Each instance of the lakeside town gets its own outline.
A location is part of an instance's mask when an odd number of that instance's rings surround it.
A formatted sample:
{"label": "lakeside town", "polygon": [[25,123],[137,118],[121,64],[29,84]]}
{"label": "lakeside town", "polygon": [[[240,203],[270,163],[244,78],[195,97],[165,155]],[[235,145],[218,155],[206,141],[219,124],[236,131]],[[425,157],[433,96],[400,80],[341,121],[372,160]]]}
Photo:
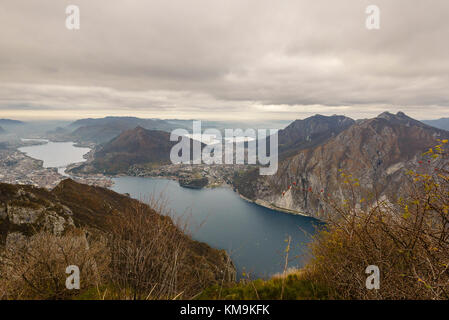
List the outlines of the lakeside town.
{"label": "lakeside town", "polygon": [[248,167],[248,165],[226,164],[227,165],[203,164],[170,164],[168,165],[164,165],[154,168],[147,168],[149,167],[134,165],[129,168],[128,175],[140,177],[155,177],[177,180],[182,187],[193,188],[197,189],[205,187],[210,188],[218,187],[224,185],[232,185],[233,176]]}
{"label": "lakeside town", "polygon": [[[0,149],[0,182],[4,183],[33,185],[37,187],[42,187],[48,189],[52,189],[56,186],[63,180],[69,177],[78,182],[90,185],[105,187],[111,187],[113,183],[110,176],[107,176],[100,173],[78,174],[72,174],[72,170],[82,163],[74,163],[67,165],[67,168],[63,168],[68,174],[62,174],[61,170],[55,167],[45,168],[42,160],[35,159],[20,151],[18,147],[25,146],[42,144],[42,141],[34,140],[22,140],[23,144],[15,145],[5,149]],[[129,176],[162,178],[176,180],[182,187],[198,189],[206,187],[211,188],[218,187],[224,185],[232,185],[232,180],[234,175],[245,168],[248,165],[238,165],[234,164],[226,165],[211,165],[201,164],[197,165],[181,164],[168,164],[163,166],[153,167],[142,166],[136,165],[131,167],[128,172]],[[92,151],[85,155],[88,162],[92,156]]]}
{"label": "lakeside town", "polygon": [[[58,173],[58,168],[43,168],[43,161],[32,158],[28,156],[24,153],[16,149],[4,149],[0,151],[0,182],[15,184],[24,184],[33,185],[37,187],[42,187],[48,189],[52,189],[63,180],[69,177]],[[79,177],[77,176],[70,176],[70,178],[78,182],[91,185],[106,187],[110,187],[112,183],[111,179],[100,174],[96,174],[92,175]]]}

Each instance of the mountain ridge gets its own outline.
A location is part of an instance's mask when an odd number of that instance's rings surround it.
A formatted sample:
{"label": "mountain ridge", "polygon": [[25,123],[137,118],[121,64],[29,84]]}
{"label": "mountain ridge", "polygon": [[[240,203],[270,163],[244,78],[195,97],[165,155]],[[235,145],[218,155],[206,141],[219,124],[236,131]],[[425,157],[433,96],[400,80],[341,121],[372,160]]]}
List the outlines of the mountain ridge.
{"label": "mountain ridge", "polygon": [[234,187],[244,196],[263,205],[298,212],[320,218],[325,217],[326,205],[323,197],[341,199],[345,198],[345,193],[341,185],[340,172],[344,172],[359,180],[360,185],[365,189],[378,190],[380,194],[392,199],[400,193],[405,181],[403,175],[403,169],[416,167],[419,156],[429,148],[435,145],[437,138],[449,138],[449,132],[431,127],[407,116],[401,112],[397,114],[383,113],[375,118],[364,120],[351,126],[326,142],[311,148],[302,150],[286,159],[281,160],[277,173],[273,176],[261,177],[248,172],[248,181],[241,177]]}
{"label": "mountain ridge", "polygon": [[1,118],[3,119],[0,119],[0,125],[21,125],[26,123],[18,120],[8,119]]}
{"label": "mountain ridge", "polygon": [[426,124],[440,129],[447,130],[449,131],[449,118],[439,118],[441,119],[429,120],[422,120],[422,122]]}
{"label": "mountain ridge", "polygon": [[279,147],[279,153],[282,157],[286,157],[297,152],[317,145],[326,141],[349,127],[355,123],[353,119],[340,115],[326,116],[318,114],[302,120],[295,120],[285,128],[278,131]]}
{"label": "mountain ridge", "polygon": [[157,130],[169,132],[179,127],[179,124],[173,124],[165,120],[157,119],[146,119],[134,117],[118,117],[108,116],[110,117],[98,118],[92,118],[80,119],[73,122],[67,127],[73,131],[63,135],[68,139],[73,139],[79,142],[101,144],[107,143],[125,131],[139,127],[140,127],[150,130]]}
{"label": "mountain ridge", "polygon": [[[177,141],[170,141],[170,133],[158,130],[149,130],[139,126],[135,128],[125,131],[107,143],[97,148],[93,154],[93,160],[82,164],[78,167],[71,170],[75,173],[82,173],[97,172],[109,174],[126,174],[132,165],[141,165],[158,166],[170,163],[170,154],[172,147],[178,143]],[[193,140],[189,138],[191,146],[193,145]]]}

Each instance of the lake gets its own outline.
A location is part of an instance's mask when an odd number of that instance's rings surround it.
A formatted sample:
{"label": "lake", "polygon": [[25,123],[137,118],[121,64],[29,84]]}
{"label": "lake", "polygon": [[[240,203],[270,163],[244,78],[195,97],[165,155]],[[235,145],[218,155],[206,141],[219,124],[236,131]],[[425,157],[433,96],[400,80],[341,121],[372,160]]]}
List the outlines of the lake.
{"label": "lake", "polygon": [[120,193],[128,193],[133,197],[139,199],[147,199],[151,193],[156,197],[162,194],[175,215],[180,215],[189,220],[189,228],[193,238],[206,243],[215,248],[226,249],[230,254],[240,276],[244,272],[252,276],[265,278],[284,270],[286,241],[291,236],[291,246],[289,267],[300,267],[304,263],[307,244],[315,230],[315,225],[322,225],[318,220],[307,217],[287,214],[259,206],[242,199],[228,187],[223,187],[211,189],[207,188],[199,190],[180,187],[177,181],[152,178],[130,177],[119,177],[112,180],[116,183],[111,189]]}
{"label": "lake", "polygon": [[[204,242],[215,248],[224,249],[229,252],[238,272],[240,278],[244,272],[254,278],[258,277],[267,278],[276,273],[283,272],[285,260],[286,239],[291,236],[291,246],[289,267],[301,267],[304,263],[307,244],[315,230],[315,225],[321,225],[320,221],[307,217],[279,212],[253,204],[242,199],[230,187],[208,188],[199,190],[183,188],[175,181],[163,179],[134,177],[118,177],[113,179],[115,184],[111,189],[120,193],[128,193],[136,199],[147,199],[152,194],[157,198],[161,193],[175,216],[181,216],[189,221],[189,232],[195,240]],[[59,172],[63,172],[68,164],[84,161],[83,155],[91,149],[75,147],[73,142],[49,142],[45,144],[20,148],[21,151],[36,159],[43,160],[45,167],[58,167]]]}
{"label": "lake", "polygon": [[25,141],[48,142],[40,145],[22,147],[18,150],[25,153],[30,157],[40,160],[43,160],[43,168],[58,168],[58,173],[67,176],[64,171],[69,164],[86,161],[87,160],[82,157],[92,149],[81,147],[75,147],[73,142],[53,142],[43,139],[21,139]]}

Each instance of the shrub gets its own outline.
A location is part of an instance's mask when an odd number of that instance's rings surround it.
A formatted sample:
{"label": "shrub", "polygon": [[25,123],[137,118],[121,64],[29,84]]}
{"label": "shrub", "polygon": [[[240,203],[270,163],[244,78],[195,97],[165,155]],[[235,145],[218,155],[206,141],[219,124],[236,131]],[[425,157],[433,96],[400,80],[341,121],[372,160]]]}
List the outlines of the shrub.
{"label": "shrub", "polygon": [[110,276],[109,280],[114,292],[110,298],[117,299],[168,299],[191,298],[201,292],[204,288],[219,282],[224,282],[232,280],[233,269],[232,262],[223,261],[225,254],[206,245],[195,241],[186,235],[187,223],[181,219],[174,223],[163,200],[153,198],[148,201],[150,206],[138,202],[132,207],[120,214],[110,218],[108,224],[109,246],[111,254]]}
{"label": "shrub", "polygon": [[[327,287],[331,298],[344,299],[449,299],[449,178],[447,154],[442,146],[448,141],[442,141],[439,145],[426,152],[424,162],[427,166],[407,173],[410,179],[406,195],[393,204],[384,199],[377,199],[373,205],[362,211],[356,203],[364,200],[354,189],[356,184],[349,183],[353,196],[342,204],[331,203],[336,217],[328,222],[326,230],[319,232],[311,246],[312,258],[306,269],[308,279]],[[367,276],[364,271],[368,265],[377,265],[381,273],[380,290],[367,290],[365,283]]]}
{"label": "shrub", "polygon": [[0,260],[0,299],[67,299],[80,292],[76,290],[71,291],[66,288],[65,283],[68,276],[65,271],[69,265],[75,265],[80,268],[81,288],[94,287],[100,284],[107,271],[108,261],[107,250],[104,243],[98,240],[88,243],[83,230],[75,230],[63,236],[59,236],[46,232],[39,232],[29,238],[24,238],[18,243],[7,245],[1,255]]}

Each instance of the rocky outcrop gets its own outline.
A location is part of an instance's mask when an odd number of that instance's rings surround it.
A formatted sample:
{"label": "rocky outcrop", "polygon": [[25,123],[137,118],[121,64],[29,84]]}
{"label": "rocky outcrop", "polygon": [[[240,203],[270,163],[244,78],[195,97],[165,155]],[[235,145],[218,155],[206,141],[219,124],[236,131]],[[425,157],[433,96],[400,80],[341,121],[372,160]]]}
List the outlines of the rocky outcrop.
{"label": "rocky outcrop", "polygon": [[62,204],[49,192],[45,190],[28,186],[0,184],[0,244],[5,243],[10,234],[18,234],[29,235],[39,231],[47,231],[57,235],[61,235],[69,228],[74,226],[74,222],[72,218],[72,213],[70,209]]}
{"label": "rocky outcrop", "polygon": [[180,178],[179,181],[180,186],[187,188],[196,189],[201,189],[207,186],[209,182],[207,177],[195,178],[190,178],[184,177],[186,178]]}
{"label": "rocky outcrop", "polygon": [[281,161],[277,173],[272,176],[263,177],[247,173],[248,180],[241,176],[237,181],[236,189],[246,197],[269,206],[278,207],[325,219],[329,212],[326,206],[326,199],[338,199],[342,200],[348,196],[341,173],[352,174],[351,179],[357,179],[357,184],[364,190],[372,192],[376,190],[378,194],[392,200],[398,197],[406,185],[405,171],[410,168],[416,168],[423,152],[436,144],[436,139],[449,138],[449,132],[431,127],[411,118],[400,112],[396,115],[386,112],[375,118],[361,121],[351,126],[336,136],[317,146],[303,150]]}

